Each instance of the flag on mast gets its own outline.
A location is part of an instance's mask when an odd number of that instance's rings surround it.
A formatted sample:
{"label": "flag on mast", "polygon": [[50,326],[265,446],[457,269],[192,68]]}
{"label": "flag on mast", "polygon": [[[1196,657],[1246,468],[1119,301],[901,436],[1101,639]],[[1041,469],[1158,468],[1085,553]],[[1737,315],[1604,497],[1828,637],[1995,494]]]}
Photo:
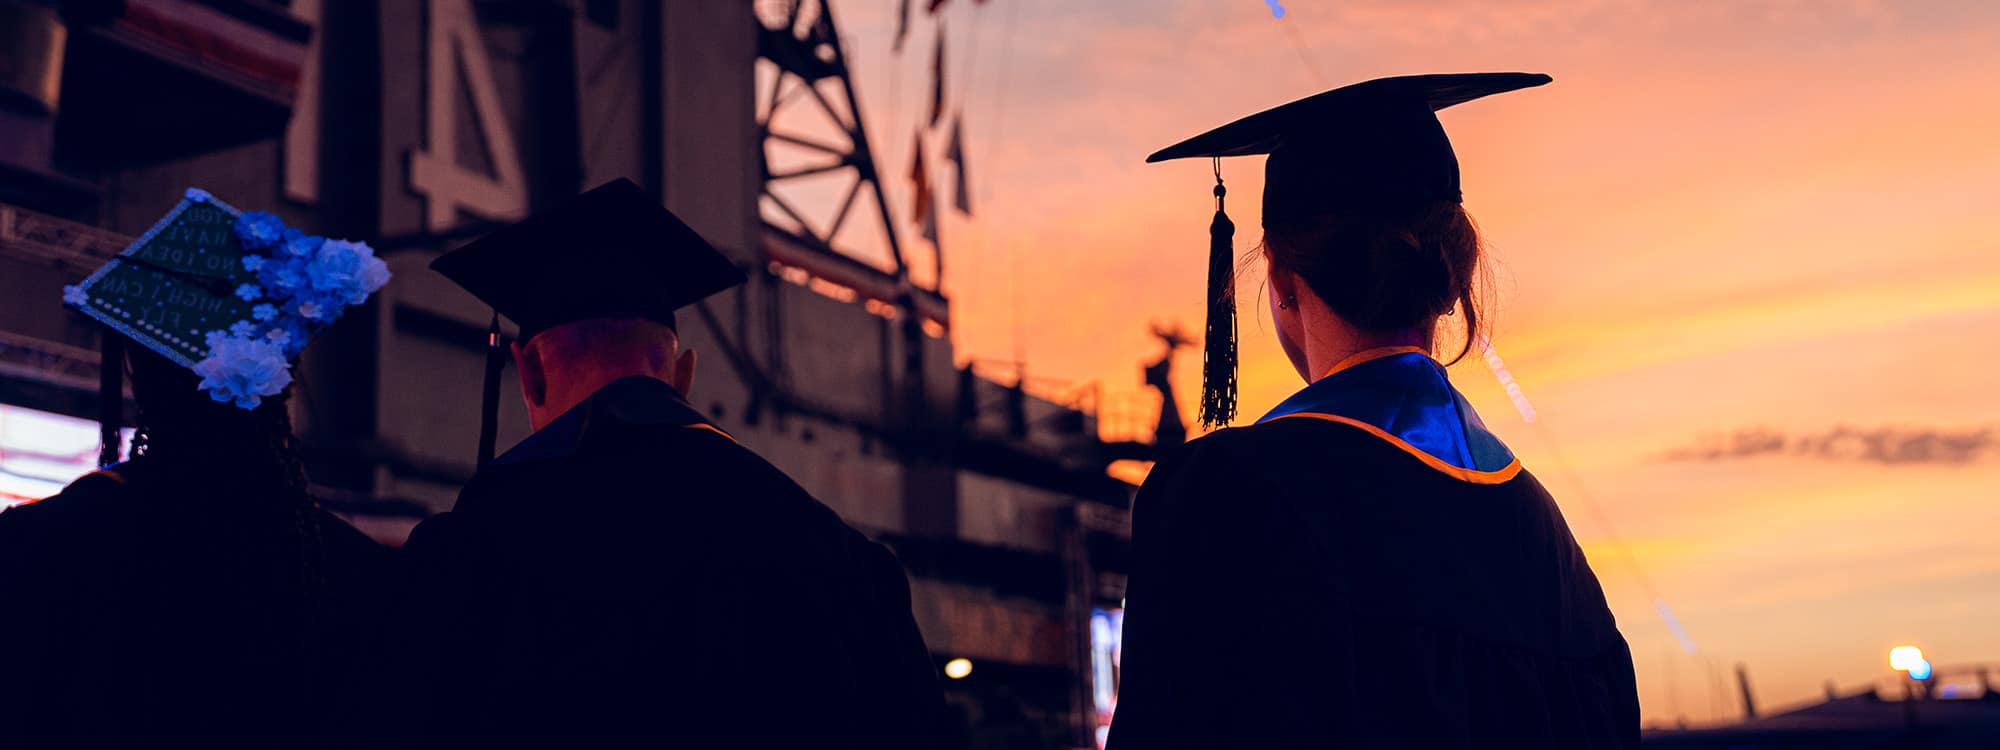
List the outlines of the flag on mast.
{"label": "flag on mast", "polygon": [[938,220],[936,203],[925,163],[923,141],[924,129],[919,127],[913,140],[914,147],[913,163],[910,175],[913,185],[913,196],[912,219],[920,223],[921,236],[936,245],[938,240]]}
{"label": "flag on mast", "polygon": [[933,75],[933,84],[928,121],[930,127],[936,127],[944,112],[945,92],[945,43],[946,33],[944,25],[940,23],[937,29],[932,69]]}
{"label": "flag on mast", "polygon": [[955,171],[955,187],[954,206],[962,215],[971,216],[969,180],[962,138],[962,112],[954,115],[945,157],[953,163]]}
{"label": "flag on mast", "polygon": [[911,0],[900,0],[897,12],[897,24],[892,46],[892,52],[899,55],[902,50],[909,31],[909,19],[911,8]]}

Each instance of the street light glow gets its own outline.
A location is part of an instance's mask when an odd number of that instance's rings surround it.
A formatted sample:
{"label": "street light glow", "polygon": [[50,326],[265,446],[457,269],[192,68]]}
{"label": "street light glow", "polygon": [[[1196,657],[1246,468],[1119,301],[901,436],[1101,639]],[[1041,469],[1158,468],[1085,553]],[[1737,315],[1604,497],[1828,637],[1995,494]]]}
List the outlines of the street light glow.
{"label": "street light glow", "polygon": [[946,663],[944,669],[945,675],[952,679],[963,679],[971,674],[974,665],[966,658],[954,658]]}
{"label": "street light glow", "polygon": [[1926,663],[1920,648],[1912,645],[1903,645],[1892,648],[1889,653],[1889,662],[1891,667],[1898,671],[1910,671],[1920,663]]}

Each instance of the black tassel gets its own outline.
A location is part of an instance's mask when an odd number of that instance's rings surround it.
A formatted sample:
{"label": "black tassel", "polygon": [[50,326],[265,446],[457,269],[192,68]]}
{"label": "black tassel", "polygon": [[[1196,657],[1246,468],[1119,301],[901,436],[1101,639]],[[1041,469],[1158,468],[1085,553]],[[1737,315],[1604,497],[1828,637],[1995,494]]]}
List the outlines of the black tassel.
{"label": "black tassel", "polygon": [[123,407],[124,339],[122,335],[107,326],[100,329],[100,431],[101,447],[98,461],[99,467],[107,467],[120,462],[122,438]]}
{"label": "black tassel", "polygon": [[1203,370],[1203,386],[1200,414],[1201,422],[1208,427],[1227,425],[1235,416],[1237,393],[1237,358],[1233,266],[1233,243],[1234,225],[1224,211],[1225,188],[1220,175],[1220,161],[1217,157],[1215,167],[1217,181],[1214,191],[1216,208],[1210,229],[1210,251],[1207,294],[1208,301]]}
{"label": "black tassel", "polygon": [[500,344],[499,318],[496,311],[489,326],[487,354],[482,395],[481,419],[479,451],[477,458],[477,468],[482,470],[488,466],[495,454],[497,435],[497,415],[499,398],[500,378],[505,363],[504,352]]}

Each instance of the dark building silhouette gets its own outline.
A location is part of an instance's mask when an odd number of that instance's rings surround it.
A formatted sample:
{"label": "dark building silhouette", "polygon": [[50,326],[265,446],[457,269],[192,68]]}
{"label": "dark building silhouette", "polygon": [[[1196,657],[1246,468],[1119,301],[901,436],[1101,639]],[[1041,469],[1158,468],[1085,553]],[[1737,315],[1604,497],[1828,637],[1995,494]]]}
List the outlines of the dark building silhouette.
{"label": "dark building silhouette", "polygon": [[[2000,741],[2000,694],[1994,691],[1989,666],[1939,666],[1928,680],[1916,681],[1900,675],[1883,683],[1843,693],[1829,682],[1824,701],[1777,710],[1746,710],[1745,720],[1727,726],[1646,730],[1642,735],[1643,746],[1655,750],[1704,750],[1903,749],[1948,750],[1995,747]],[[1747,678],[1739,668],[1739,686],[1748,705]]]}

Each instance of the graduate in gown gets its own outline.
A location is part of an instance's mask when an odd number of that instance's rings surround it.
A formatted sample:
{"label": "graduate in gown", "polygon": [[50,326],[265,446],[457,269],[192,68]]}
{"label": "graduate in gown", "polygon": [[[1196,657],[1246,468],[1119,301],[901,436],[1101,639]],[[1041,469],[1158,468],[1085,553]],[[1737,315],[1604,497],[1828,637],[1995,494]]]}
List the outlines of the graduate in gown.
{"label": "graduate in gown", "polygon": [[[23,750],[50,748],[316,748],[346,743],[352,697],[369,689],[356,665],[364,626],[380,614],[378,594],[386,583],[389,551],[317,506],[310,497],[287,410],[291,395],[289,366],[309,336],[387,282],[388,270],[363,244],[323,240],[286,229],[271,214],[239,214],[201,191],[189,191],[187,200],[124,254],[63,296],[68,304],[106,323],[105,336],[127,337],[132,393],[140,411],[134,458],[79,478],[57,495],[0,514],[0,747]],[[114,379],[106,394],[116,410],[121,390]],[[304,303],[319,306],[311,319],[296,313]],[[121,357],[109,357],[104,366],[122,369]],[[270,285],[255,270],[268,262]]]}
{"label": "graduate in gown", "polygon": [[1434,111],[1479,97],[1545,84],[1547,75],[1463,74],[1380,79],[1344,87],[1236,121],[1156,153],[1149,160],[1215,157],[1217,177],[1203,417],[1210,424],[1229,422],[1234,410],[1234,312],[1230,294],[1232,224],[1224,213],[1220,157],[1267,153],[1262,246],[1276,336],[1307,386],[1250,425],[1217,430],[1158,462],[1134,503],[1133,562],[1127,595],[1120,696],[1109,738],[1110,750],[1251,747],[1421,747],[1626,748],[1638,744],[1638,710],[1632,662],[1596,579],[1550,494],[1482,423],[1434,357],[1433,335],[1445,315],[1465,322],[1465,355],[1479,335],[1474,287],[1480,252],[1477,233],[1461,205],[1458,165]]}
{"label": "graduate in gown", "polygon": [[418,722],[407,737],[421,747],[850,747],[933,748],[944,706],[935,670],[912,618],[907,578],[896,560],[687,403],[693,353],[678,351],[674,310],[743,282],[743,273],[637,186],[621,179],[440,258],[433,267],[521,326],[514,352],[534,433],[477,472],[452,510],[421,523],[404,549],[413,572],[412,631],[427,634],[411,662]]}

